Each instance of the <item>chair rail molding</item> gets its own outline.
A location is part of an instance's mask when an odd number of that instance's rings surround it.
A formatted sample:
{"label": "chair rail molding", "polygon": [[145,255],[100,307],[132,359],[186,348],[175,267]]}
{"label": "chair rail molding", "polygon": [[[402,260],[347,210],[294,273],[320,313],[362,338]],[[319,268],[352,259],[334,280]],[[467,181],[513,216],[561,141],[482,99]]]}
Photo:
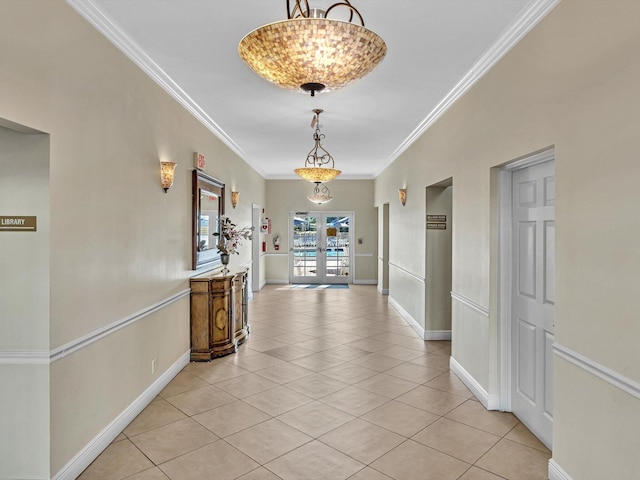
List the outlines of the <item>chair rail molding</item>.
{"label": "chair rail molding", "polygon": [[105,337],[140,320],[145,317],[156,312],[177,301],[190,295],[190,289],[186,289],[147,307],[129,316],[112,323],[54,349],[50,351],[0,351],[0,364],[49,364],[61,359],[100,340]]}
{"label": "chair rail molding", "polygon": [[586,371],[606,382],[622,390],[640,400],[640,383],[633,380],[570,349],[557,343],[553,343],[553,348],[554,352],[557,356]]}
{"label": "chair rail molding", "polygon": [[463,304],[486,317],[489,317],[490,313],[488,309],[468,298],[451,290],[450,294],[451,298]]}

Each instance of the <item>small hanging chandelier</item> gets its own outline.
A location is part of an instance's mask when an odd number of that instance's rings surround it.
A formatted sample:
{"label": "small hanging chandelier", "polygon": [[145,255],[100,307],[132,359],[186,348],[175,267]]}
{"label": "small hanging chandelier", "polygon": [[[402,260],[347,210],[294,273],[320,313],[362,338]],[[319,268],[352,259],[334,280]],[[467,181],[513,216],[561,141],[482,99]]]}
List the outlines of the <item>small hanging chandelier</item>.
{"label": "small hanging chandelier", "polygon": [[[287,20],[265,25],[247,34],[239,43],[238,53],[253,71],[265,79],[283,88],[310,92],[312,97],[317,92],[334,90],[342,87],[364,76],[374,69],[386,54],[386,44],[377,34],[365,28],[361,14],[346,0],[333,4],[325,10],[309,7],[308,0],[296,0],[293,9],[287,0]],[[349,9],[349,22],[328,19],[327,17],[335,7],[343,7]],[[359,18],[360,25],[351,23],[355,14]]]}
{"label": "small hanging chandelier", "polygon": [[[315,125],[315,129],[313,137],[315,142],[314,146],[308,154],[305,163],[305,167],[295,169],[294,172],[303,179],[308,181],[318,183],[327,182],[337,177],[342,171],[334,169],[334,160],[330,153],[322,146],[320,142],[325,136],[320,133],[319,115],[324,111],[321,109],[314,109],[315,115],[311,123],[312,129]],[[323,166],[331,164],[329,168]]]}
{"label": "small hanging chandelier", "polygon": [[332,197],[328,188],[328,187],[320,182],[315,182],[316,186],[315,187],[312,195],[307,196],[308,200],[319,205],[326,203],[332,200]]}

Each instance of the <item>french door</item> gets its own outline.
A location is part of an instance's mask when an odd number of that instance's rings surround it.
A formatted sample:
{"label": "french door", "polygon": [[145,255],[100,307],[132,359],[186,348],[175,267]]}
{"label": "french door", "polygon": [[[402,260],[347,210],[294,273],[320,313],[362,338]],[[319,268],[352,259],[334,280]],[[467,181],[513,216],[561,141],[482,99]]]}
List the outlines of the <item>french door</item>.
{"label": "french door", "polygon": [[354,212],[291,212],[289,222],[289,277],[291,283],[328,284],[341,284],[351,283],[353,259],[352,245]]}

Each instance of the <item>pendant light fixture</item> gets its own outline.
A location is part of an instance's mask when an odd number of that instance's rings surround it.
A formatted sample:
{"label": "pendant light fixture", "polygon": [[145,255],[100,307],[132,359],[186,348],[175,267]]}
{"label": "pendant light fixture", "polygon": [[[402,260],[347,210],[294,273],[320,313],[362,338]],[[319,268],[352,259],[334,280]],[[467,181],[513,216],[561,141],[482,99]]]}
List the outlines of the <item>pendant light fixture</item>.
{"label": "pendant light fixture", "polygon": [[325,136],[320,133],[319,115],[324,111],[320,109],[313,110],[315,114],[311,124],[312,128],[315,127],[313,138],[316,143],[307,156],[304,167],[295,169],[294,172],[303,179],[317,184],[330,181],[337,177],[342,172],[334,168],[334,160],[330,153],[320,143]]}
{"label": "pendant light fixture", "polygon": [[307,196],[308,200],[319,205],[327,203],[332,200],[332,197],[328,188],[328,187],[320,182],[315,182],[316,186],[315,187],[312,195]]}
{"label": "pendant light fixture", "polygon": [[[287,1],[287,20],[265,25],[247,34],[240,42],[238,48],[239,55],[255,73],[280,87],[308,92],[313,96],[318,92],[338,89],[364,76],[374,69],[386,54],[386,44],[378,35],[364,27],[363,18],[356,8],[347,0],[333,4],[326,9],[310,8],[307,0]],[[332,11],[339,7],[349,9],[349,21],[332,20],[328,17]],[[352,23],[354,15],[358,18],[360,25]]]}

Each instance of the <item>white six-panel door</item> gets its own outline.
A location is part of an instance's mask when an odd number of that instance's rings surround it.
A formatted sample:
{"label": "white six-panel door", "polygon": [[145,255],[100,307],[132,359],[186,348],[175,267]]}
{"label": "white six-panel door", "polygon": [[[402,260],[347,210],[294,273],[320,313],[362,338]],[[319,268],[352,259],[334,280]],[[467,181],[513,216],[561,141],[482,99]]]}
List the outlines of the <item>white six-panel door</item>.
{"label": "white six-panel door", "polygon": [[513,263],[511,333],[512,350],[512,411],[522,422],[547,445],[551,448],[553,421],[553,359],[555,280],[555,214],[554,161],[549,161],[512,172],[512,213]]}

